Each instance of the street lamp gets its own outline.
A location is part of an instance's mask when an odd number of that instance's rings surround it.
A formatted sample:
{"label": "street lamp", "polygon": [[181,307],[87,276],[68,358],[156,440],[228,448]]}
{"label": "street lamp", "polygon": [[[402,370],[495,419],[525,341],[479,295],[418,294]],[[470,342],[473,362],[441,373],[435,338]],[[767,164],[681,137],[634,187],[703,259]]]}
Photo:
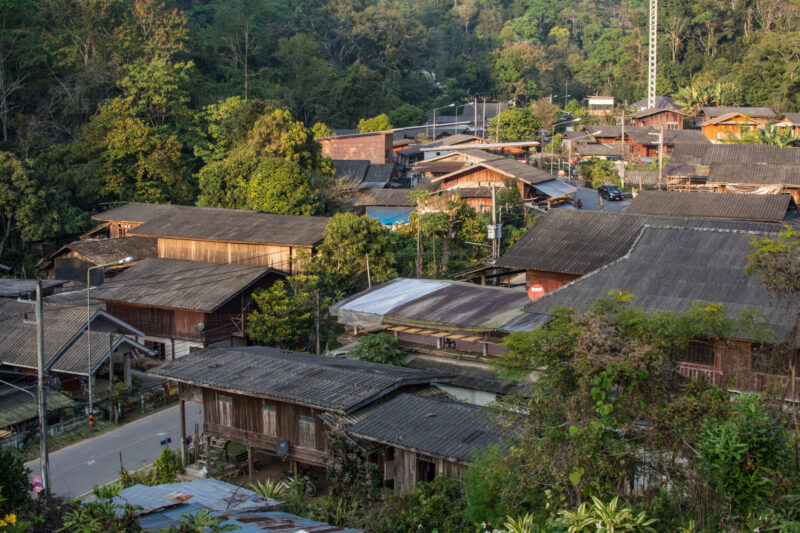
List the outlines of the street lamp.
{"label": "street lamp", "polygon": [[[125,264],[134,260],[133,256],[128,256],[120,260],[94,266],[87,268],[87,296],[86,300],[87,304],[87,341],[88,363],[88,371],[87,375],[88,381],[89,409],[89,424],[93,426],[93,398],[92,375],[91,331],[91,314],[90,297],[91,281],[90,274],[93,269],[103,268],[108,266]],[[111,364],[113,364],[113,353],[110,354],[111,360]]]}
{"label": "street lamp", "polygon": [[433,139],[435,142],[436,138],[436,111],[442,109],[443,109],[456,106],[455,105],[455,103],[451,103],[451,104],[437,108],[434,108],[433,113]]}

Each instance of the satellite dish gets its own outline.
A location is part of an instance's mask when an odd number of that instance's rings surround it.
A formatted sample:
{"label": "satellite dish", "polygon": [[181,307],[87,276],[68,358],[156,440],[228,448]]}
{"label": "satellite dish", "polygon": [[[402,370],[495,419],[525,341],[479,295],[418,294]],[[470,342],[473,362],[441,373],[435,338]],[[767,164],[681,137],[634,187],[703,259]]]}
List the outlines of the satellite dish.
{"label": "satellite dish", "polygon": [[283,458],[288,455],[289,451],[290,445],[288,441],[281,441],[276,444],[275,449],[275,455],[279,458]]}
{"label": "satellite dish", "polygon": [[197,332],[201,332],[205,329],[205,325],[202,321],[195,324],[195,329]]}

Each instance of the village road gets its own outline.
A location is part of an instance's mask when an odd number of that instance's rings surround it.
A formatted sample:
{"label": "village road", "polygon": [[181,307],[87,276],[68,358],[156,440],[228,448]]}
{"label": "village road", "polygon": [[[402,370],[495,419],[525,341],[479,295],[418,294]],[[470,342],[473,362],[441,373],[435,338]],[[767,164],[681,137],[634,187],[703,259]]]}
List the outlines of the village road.
{"label": "village road", "polygon": [[[576,195],[576,202],[579,198],[582,202],[582,208],[590,210],[599,210],[599,197],[596,190],[587,187],[579,186]],[[610,201],[603,199],[603,210],[608,211],[613,211],[617,212],[626,210],[631,201],[629,198],[621,201]]]}
{"label": "village road", "polygon": [[[179,406],[175,406],[130,423],[92,438],[74,444],[50,454],[50,469],[51,491],[60,496],[75,497],[83,495],[91,491],[94,485],[100,485],[116,480],[120,470],[120,452],[122,455],[122,465],[129,470],[134,470],[150,464],[161,454],[161,442],[171,438],[170,448],[178,449],[180,438],[180,421]],[[187,435],[193,435],[195,423],[200,424],[200,430],[202,434],[202,405],[194,402],[186,402],[186,417]],[[39,474],[39,459],[25,463],[34,476]]]}

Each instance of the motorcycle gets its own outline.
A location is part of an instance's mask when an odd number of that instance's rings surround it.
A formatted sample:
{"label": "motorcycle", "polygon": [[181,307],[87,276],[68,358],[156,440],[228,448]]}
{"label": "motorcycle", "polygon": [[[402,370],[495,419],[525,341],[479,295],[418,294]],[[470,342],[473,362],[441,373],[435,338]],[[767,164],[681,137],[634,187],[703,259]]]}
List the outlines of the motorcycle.
{"label": "motorcycle", "polygon": [[307,470],[302,470],[299,480],[290,472],[283,472],[281,480],[281,484],[287,491],[291,490],[293,485],[299,481],[305,482],[304,483],[304,492],[309,497],[314,497],[317,492],[317,488],[313,481],[318,479]]}

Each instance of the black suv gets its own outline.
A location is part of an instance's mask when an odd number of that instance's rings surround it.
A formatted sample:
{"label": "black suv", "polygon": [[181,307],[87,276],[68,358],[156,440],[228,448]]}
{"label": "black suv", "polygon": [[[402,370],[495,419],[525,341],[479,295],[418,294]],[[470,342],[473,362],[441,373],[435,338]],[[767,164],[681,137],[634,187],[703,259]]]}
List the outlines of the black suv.
{"label": "black suv", "polygon": [[601,186],[597,188],[598,195],[610,201],[615,200],[623,200],[623,194],[621,189],[617,185],[611,184],[607,184]]}

